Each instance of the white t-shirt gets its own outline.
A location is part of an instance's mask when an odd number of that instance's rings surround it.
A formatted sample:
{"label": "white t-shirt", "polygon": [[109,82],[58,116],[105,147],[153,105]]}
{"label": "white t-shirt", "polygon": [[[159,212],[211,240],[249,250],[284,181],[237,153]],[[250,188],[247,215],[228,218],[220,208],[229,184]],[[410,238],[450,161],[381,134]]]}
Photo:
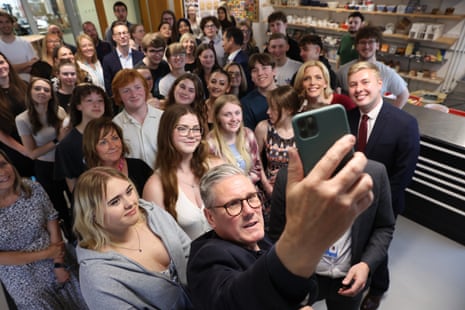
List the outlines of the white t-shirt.
{"label": "white t-shirt", "polygon": [[[17,64],[24,63],[29,61],[33,58],[37,56],[36,52],[32,46],[29,42],[17,36],[14,41],[10,43],[7,43],[0,39],[0,51],[7,57],[11,64]],[[29,82],[30,78],[30,73],[19,73],[19,76],[24,80]]]}
{"label": "white t-shirt", "polygon": [[103,70],[102,66],[99,60],[95,63],[95,70],[93,67],[86,63],[77,60],[77,62],[80,68],[88,73],[92,81],[92,84],[99,86],[103,89],[105,89],[104,79]]}
{"label": "white t-shirt", "polygon": [[278,66],[275,67],[276,71],[276,84],[279,86],[290,85],[293,77],[298,70],[302,64],[301,62],[293,60],[294,59],[287,58],[287,59],[286,63],[282,66],[278,67]]}
{"label": "white t-shirt", "polygon": [[[41,128],[37,133],[33,134],[32,129],[32,125],[27,110],[16,116],[15,120],[19,135],[24,136],[31,135],[37,147],[44,145],[54,140],[57,136],[56,130],[52,126],[46,125],[46,121],[45,117],[41,118],[40,121],[45,127]],[[55,147],[46,153],[41,155],[37,159],[42,161],[51,162],[55,162]],[[66,112],[62,107],[58,107],[58,115],[60,119],[64,119],[66,116]]]}
{"label": "white t-shirt", "polygon": [[159,89],[160,95],[164,96],[166,98],[176,78],[172,73],[169,73],[159,80]]}

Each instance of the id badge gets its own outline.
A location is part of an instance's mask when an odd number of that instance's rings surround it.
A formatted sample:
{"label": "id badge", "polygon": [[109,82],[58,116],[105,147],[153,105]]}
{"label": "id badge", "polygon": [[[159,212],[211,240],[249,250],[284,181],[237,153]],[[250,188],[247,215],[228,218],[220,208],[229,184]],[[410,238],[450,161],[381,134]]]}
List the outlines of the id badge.
{"label": "id badge", "polygon": [[328,258],[335,259],[336,259],[338,255],[337,253],[338,251],[337,252],[337,247],[335,246],[331,246],[330,248],[325,251],[324,256]]}

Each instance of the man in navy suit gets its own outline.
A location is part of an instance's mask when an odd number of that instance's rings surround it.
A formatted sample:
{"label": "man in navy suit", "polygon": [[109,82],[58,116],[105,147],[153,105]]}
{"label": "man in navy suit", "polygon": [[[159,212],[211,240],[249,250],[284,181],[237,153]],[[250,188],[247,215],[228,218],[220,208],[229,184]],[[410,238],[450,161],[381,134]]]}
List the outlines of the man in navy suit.
{"label": "man in navy suit", "polygon": [[225,53],[228,55],[226,59],[226,64],[234,62],[242,66],[242,68],[246,76],[247,82],[248,90],[251,90],[253,83],[251,79],[250,71],[248,65],[249,57],[247,53],[241,49],[243,43],[244,37],[242,32],[239,28],[233,27],[228,27],[223,33],[223,45]]}
{"label": "man in navy suit", "polygon": [[140,61],[144,58],[144,54],[141,52],[130,48],[130,34],[127,25],[123,22],[117,21],[112,26],[113,39],[116,43],[116,48],[110,53],[105,56],[103,60],[103,67],[105,87],[107,93],[110,97],[112,94],[111,86],[113,78],[117,72],[124,68],[125,69],[131,69]]}
{"label": "man in navy suit", "polygon": [[223,33],[223,45],[225,52],[228,56],[226,60],[226,63],[234,62],[240,64],[244,70],[244,72],[248,72],[248,62],[249,58],[246,52],[242,51],[241,47],[243,43],[243,36],[242,32],[239,28],[233,27],[228,27]]}
{"label": "man in navy suit", "polygon": [[[414,117],[387,102],[383,102],[382,93],[383,82],[378,68],[375,64],[368,62],[357,62],[349,68],[348,76],[349,95],[359,108],[348,112],[348,117],[352,133],[357,136],[359,140],[357,144],[369,159],[383,163],[387,170],[391,188],[392,204],[395,217],[402,212],[405,206],[404,195],[405,189],[411,180],[415,169],[420,147],[418,123]],[[362,309],[374,310],[378,308],[381,298],[389,286],[389,277],[386,261],[379,266],[373,275],[369,293],[362,304]],[[360,141],[363,124],[363,115],[367,115],[366,141]]]}

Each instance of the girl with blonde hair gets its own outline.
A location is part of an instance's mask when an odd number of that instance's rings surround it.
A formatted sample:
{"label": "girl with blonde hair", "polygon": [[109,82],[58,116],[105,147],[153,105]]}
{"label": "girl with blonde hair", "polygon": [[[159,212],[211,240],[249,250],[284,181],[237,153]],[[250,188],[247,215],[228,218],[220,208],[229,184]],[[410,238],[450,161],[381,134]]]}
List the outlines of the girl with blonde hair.
{"label": "girl with blonde hair", "polygon": [[213,107],[213,128],[206,137],[210,148],[210,153],[222,159],[226,162],[238,166],[247,173],[254,184],[261,180],[262,166],[258,149],[258,145],[254,133],[248,128],[244,126],[242,112],[242,108],[239,99],[233,95],[223,95],[215,100]]}

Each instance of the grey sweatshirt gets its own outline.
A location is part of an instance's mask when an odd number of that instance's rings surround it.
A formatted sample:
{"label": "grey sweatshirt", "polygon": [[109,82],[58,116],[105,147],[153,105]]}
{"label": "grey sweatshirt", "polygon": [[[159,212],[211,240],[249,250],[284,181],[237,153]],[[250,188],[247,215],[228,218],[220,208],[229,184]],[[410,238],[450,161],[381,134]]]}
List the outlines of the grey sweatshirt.
{"label": "grey sweatshirt", "polygon": [[82,248],[78,246],[76,250],[80,269],[80,283],[83,296],[90,309],[191,309],[191,303],[183,287],[186,283],[186,266],[191,240],[178,225],[172,216],[157,206],[141,199],[139,203],[140,207],[146,210],[148,224],[151,230],[161,239],[169,254],[179,282],[171,280],[168,276],[161,273],[149,271],[136,262],[116,252],[100,252]]}

